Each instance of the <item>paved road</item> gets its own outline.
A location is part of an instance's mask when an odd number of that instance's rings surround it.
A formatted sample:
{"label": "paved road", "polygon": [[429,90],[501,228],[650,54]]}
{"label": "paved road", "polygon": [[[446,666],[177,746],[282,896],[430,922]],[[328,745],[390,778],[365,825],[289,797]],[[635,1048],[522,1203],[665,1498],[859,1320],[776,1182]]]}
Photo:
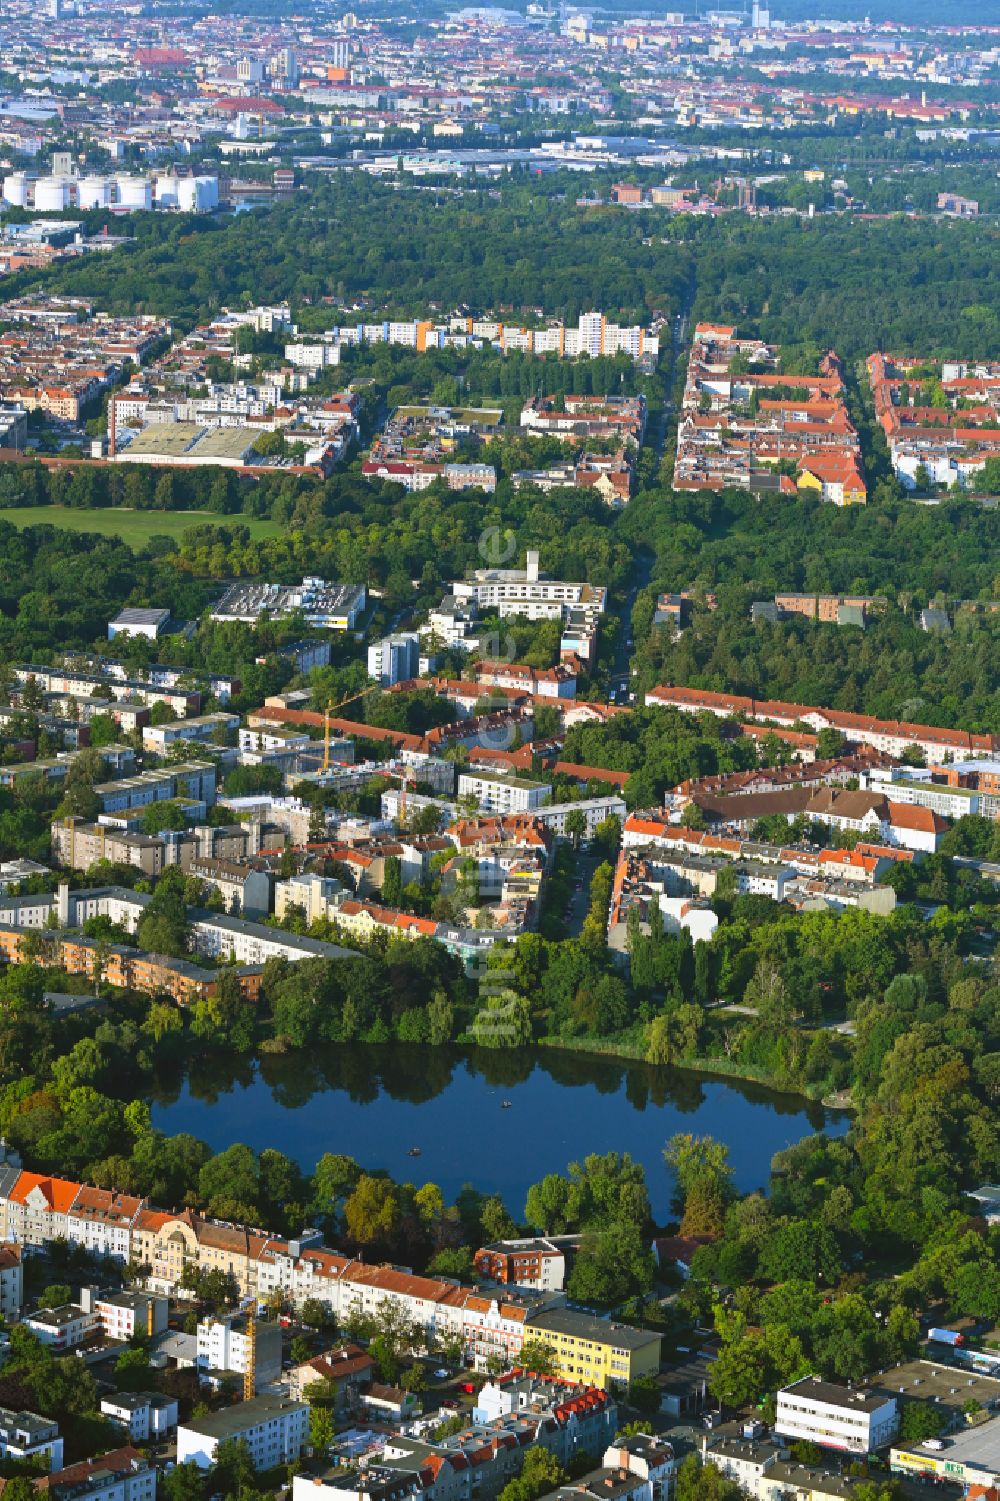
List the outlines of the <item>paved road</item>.
{"label": "paved road", "polygon": [[[629,703],[631,661],[634,650],[634,631],[632,625],[632,615],[638,593],[649,584],[654,558],[648,550],[637,552],[628,592],[621,608],[619,630],[609,680],[609,700],[623,705]],[[645,439],[654,452],[658,466],[662,458],[673,404],[669,393],[678,359],[687,339],[687,330],[694,294],[692,288],[672,326],[670,353],[663,372],[666,395],[663,408]]]}
{"label": "paved road", "polygon": [[582,847],[577,856],[575,870],[575,881],[583,889],[573,891],[569,905],[568,914],[564,919],[567,936],[578,937],[589,909],[591,880],[600,860],[598,856]]}

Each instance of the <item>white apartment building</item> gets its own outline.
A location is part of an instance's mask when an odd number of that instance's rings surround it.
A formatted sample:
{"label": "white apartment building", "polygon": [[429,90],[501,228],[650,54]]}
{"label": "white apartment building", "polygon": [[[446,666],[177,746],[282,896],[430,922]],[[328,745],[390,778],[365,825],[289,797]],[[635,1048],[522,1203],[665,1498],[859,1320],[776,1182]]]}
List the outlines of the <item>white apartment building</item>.
{"label": "white apartment building", "polygon": [[140,1443],[165,1437],[178,1426],[178,1404],[176,1400],[159,1393],[139,1393],[119,1392],[101,1401],[101,1412],[126,1431],[132,1442]]}
{"label": "white apartment building", "polygon": [[28,1411],[17,1412],[0,1407],[0,1457],[17,1460],[36,1459],[44,1460],[49,1471],[61,1469],[63,1461],[63,1440],[59,1433],[58,1423],[50,1419]]}
{"label": "white apartment building", "polygon": [[228,1439],[246,1442],[255,1470],[267,1470],[297,1460],[308,1437],[309,1405],[276,1395],[262,1394],[252,1399],[190,1421],[177,1429],[177,1465],[190,1461],[203,1470],[212,1466],[219,1443]]}
{"label": "white apartment building", "polygon": [[18,1321],[23,1303],[23,1274],[20,1247],[12,1244],[0,1245],[0,1316],[7,1325]]}
{"label": "white apartment building", "polygon": [[591,584],[550,579],[539,572],[539,556],[537,550],[527,550],[525,569],[479,569],[470,580],[456,581],[453,585],[453,593],[457,600],[473,601],[481,611],[497,612],[500,616],[519,615],[531,620],[562,619],[571,606],[588,605],[597,613],[603,612],[606,599],[606,587]]}
{"label": "white apartment building", "polygon": [[284,957],[294,961],[311,957],[334,959],[354,956],[352,952],[335,945],[229,916],[199,911],[190,924],[191,941],[194,952],[205,957],[231,957],[237,964],[263,964],[271,957]]}
{"label": "white apartment building", "polygon": [[220,712],[190,717],[178,722],[157,726],[149,725],[143,727],[143,749],[162,755],[176,742],[188,740],[209,741],[216,731],[227,733],[239,726],[239,716]]}
{"label": "white apartment building", "polygon": [[592,839],[598,826],[613,815],[623,822],[626,815],[626,805],[622,796],[610,795],[561,803],[552,803],[536,810],[535,815],[540,823],[551,830],[558,837],[566,837],[566,821],[573,811],[583,812],[586,822],[586,831],[583,838]]}
{"label": "white apartment building", "polygon": [[138,1336],[151,1337],[166,1331],[168,1326],[169,1303],[167,1298],[139,1291],[122,1291],[93,1296],[85,1289],[81,1299],[84,1308],[94,1312],[101,1325],[107,1338],[113,1341],[127,1342]]}
{"label": "white apartment building", "polygon": [[460,772],[458,779],[458,795],[475,797],[480,809],[503,815],[529,812],[540,807],[551,800],[551,789],[548,784],[517,776],[494,773]]}
{"label": "white apartment building", "polygon": [[385,687],[416,677],[419,673],[420,653],[419,634],[406,632],[391,635],[372,643],[368,649],[367,665],[368,675]]}
{"label": "white apartment building", "polygon": [[82,1343],[97,1326],[96,1316],[75,1304],[67,1304],[56,1308],[40,1310],[23,1318],[22,1323],[34,1333],[40,1343],[51,1348],[57,1353],[63,1353],[73,1349]]}
{"label": "white apartment building", "polygon": [[332,340],[315,343],[294,342],[285,345],[284,355],[289,364],[297,368],[318,371],[327,367],[340,365],[341,347],[339,340]]}
{"label": "white apartment building", "polygon": [[844,1388],[811,1375],[777,1392],[775,1433],[784,1437],[808,1441],[823,1447],[859,1454],[873,1452],[895,1438],[899,1423],[896,1400],[859,1389]]}
{"label": "white apartment building", "polygon": [[49,1485],[53,1494],[60,1494],[56,1487],[72,1487],[73,1501],[155,1501],[157,1469],[128,1444],[123,1448],[71,1466],[50,1476]]}
{"label": "white apartment building", "polygon": [[[245,1376],[250,1359],[251,1347],[247,1314],[235,1314],[227,1317],[202,1319],[197,1326],[197,1367],[200,1373],[229,1373]],[[279,1324],[256,1321],[254,1344],[254,1358],[258,1390],[278,1379],[281,1372],[281,1330]]]}
{"label": "white apartment building", "polygon": [[307,872],[283,879],[275,884],[275,916],[280,923],[292,909],[300,909],[309,924],[332,915],[336,897],[343,889],[340,882],[335,879]]}

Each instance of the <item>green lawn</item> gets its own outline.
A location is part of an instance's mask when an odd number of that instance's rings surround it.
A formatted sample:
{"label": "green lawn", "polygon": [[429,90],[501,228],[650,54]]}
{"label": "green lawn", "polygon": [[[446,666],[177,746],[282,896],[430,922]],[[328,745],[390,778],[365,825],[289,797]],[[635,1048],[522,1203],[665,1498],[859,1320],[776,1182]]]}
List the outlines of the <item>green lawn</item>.
{"label": "green lawn", "polygon": [[179,541],[183,533],[193,526],[205,524],[216,525],[224,524],[247,526],[255,539],[277,536],[282,530],[279,524],[269,519],[250,518],[241,514],[227,515],[202,511],[136,511],[120,508],[86,509],[51,505],[20,508],[0,508],[0,518],[22,528],[42,524],[118,537],[132,547],[142,547],[153,535],[164,535]]}

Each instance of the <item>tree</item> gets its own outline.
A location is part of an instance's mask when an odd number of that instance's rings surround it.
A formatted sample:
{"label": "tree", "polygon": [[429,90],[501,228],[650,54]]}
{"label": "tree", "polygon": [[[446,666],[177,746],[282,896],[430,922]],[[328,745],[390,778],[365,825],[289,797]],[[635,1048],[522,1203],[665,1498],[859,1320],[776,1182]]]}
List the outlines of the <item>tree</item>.
{"label": "tree", "polygon": [[354,1159],[343,1154],[324,1153],[317,1162],[313,1177],[317,1205],[321,1214],[331,1217],[336,1216],[347,1198],[357,1186],[361,1176],[361,1169]]}
{"label": "tree", "polygon": [[558,1369],[558,1361],[554,1349],[542,1339],[534,1338],[524,1340],[516,1363],[522,1369],[546,1376],[556,1376]]}
{"label": "tree", "polygon": [[500,1493],[499,1501],[539,1501],[540,1497],[552,1493],[567,1481],[568,1476],[554,1455],[541,1445],[535,1445],[526,1453],[519,1475],[505,1486]]}
{"label": "tree", "polygon": [[335,1434],[335,1426],[329,1407],[325,1405],[310,1404],[309,1420],[310,1442],[317,1454],[324,1456],[333,1442]]}
{"label": "tree", "polygon": [[582,809],[574,808],[567,815],[565,823],[565,829],[572,841],[574,850],[578,849],[581,839],[586,835],[587,827],[587,821],[586,816]]}
{"label": "tree", "polygon": [[900,1417],[900,1437],[909,1442],[917,1442],[938,1436],[946,1426],[947,1418],[941,1408],[927,1401],[908,1401],[903,1405]]}
{"label": "tree", "polygon": [[401,899],[402,887],[401,863],[398,856],[390,855],[385,858],[384,865],[384,875],[381,896],[387,907],[398,909]]}
{"label": "tree", "polygon": [[38,1309],[53,1309],[67,1305],[72,1301],[71,1287],[67,1284],[53,1284],[46,1287],[38,1297]]}
{"label": "tree", "polygon": [[317,1298],[313,1297],[304,1300],[300,1309],[300,1314],[303,1322],[307,1327],[322,1330],[335,1327],[335,1321],[327,1305]]}
{"label": "tree", "polygon": [[344,1206],[344,1217],[348,1235],[359,1244],[366,1244],[389,1237],[398,1224],[400,1216],[400,1206],[396,1186],[387,1178],[362,1174]]}
{"label": "tree", "polygon": [[703,1462],[696,1453],[690,1453],[682,1461],[678,1469],[674,1495],[675,1501],[740,1501],[743,1493],[737,1483],[725,1477],[715,1464],[708,1462]]}
{"label": "tree", "polygon": [[725,1208],[733,1195],[732,1171],[728,1162],[728,1148],[711,1137],[697,1137],[689,1133],[679,1133],[672,1137],[664,1150],[665,1163],[674,1173],[677,1185],[676,1196],[683,1208],[681,1234],[717,1234],[721,1228]]}
{"label": "tree", "polygon": [[614,1224],[595,1234],[586,1236],[576,1257],[567,1284],[567,1291],[572,1299],[582,1303],[611,1307],[620,1304],[628,1298],[650,1291],[654,1280],[653,1254],[648,1250],[638,1227],[630,1224]]}
{"label": "tree", "polygon": [[161,1476],[159,1483],[163,1488],[166,1501],[203,1501],[207,1491],[206,1481],[208,1472],[203,1470],[192,1461],[187,1461],[176,1466],[172,1471]]}
{"label": "tree", "polygon": [[212,1489],[228,1497],[237,1497],[256,1490],[256,1472],[248,1445],[244,1439],[223,1439],[217,1445],[212,1473]]}
{"label": "tree", "polygon": [[778,1228],[765,1244],[761,1257],[761,1269],[764,1275],[777,1283],[793,1279],[810,1282],[823,1281],[829,1285],[836,1281],[842,1266],[842,1257],[834,1234],[829,1228],[806,1220],[791,1222]]}

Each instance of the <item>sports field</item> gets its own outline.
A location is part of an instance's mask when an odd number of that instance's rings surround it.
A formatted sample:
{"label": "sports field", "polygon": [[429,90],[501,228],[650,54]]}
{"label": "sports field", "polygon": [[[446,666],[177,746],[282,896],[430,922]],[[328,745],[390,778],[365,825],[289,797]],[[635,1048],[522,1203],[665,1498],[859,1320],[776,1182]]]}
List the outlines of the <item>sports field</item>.
{"label": "sports field", "polygon": [[120,508],[86,509],[51,505],[20,508],[0,508],[0,519],[8,521],[20,528],[46,524],[66,529],[119,537],[128,545],[138,548],[144,546],[153,535],[167,536],[179,542],[184,532],[196,525],[238,525],[248,527],[254,539],[276,536],[281,532],[281,526],[272,520],[252,518],[240,514],[226,515],[203,511],[136,511]]}

